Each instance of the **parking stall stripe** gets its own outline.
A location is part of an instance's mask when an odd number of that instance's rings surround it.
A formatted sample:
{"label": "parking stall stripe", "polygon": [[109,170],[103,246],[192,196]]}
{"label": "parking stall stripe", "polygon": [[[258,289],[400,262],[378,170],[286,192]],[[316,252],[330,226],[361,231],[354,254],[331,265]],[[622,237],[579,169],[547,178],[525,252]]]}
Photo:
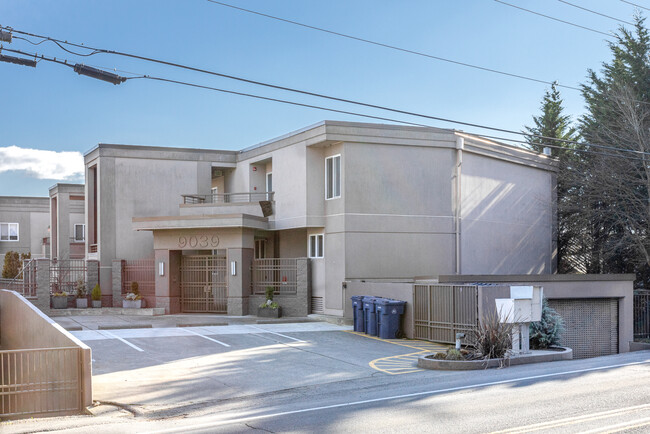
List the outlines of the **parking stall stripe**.
{"label": "parking stall stripe", "polygon": [[254,326],[250,325],[248,326],[266,333],[268,333],[280,336],[298,342],[304,343],[305,341],[295,338],[282,334],[274,332],[264,329]]}
{"label": "parking stall stripe", "polygon": [[221,345],[226,347],[230,347],[230,345],[212,338],[206,336],[194,331],[189,329],[185,329],[185,331],[189,333],[203,338]]}
{"label": "parking stall stripe", "polygon": [[122,342],[138,351],[143,352],[144,352],[144,350],[131,343],[120,337],[112,333],[105,330],[98,330],[98,333],[102,334],[111,338],[114,339],[120,340]]}

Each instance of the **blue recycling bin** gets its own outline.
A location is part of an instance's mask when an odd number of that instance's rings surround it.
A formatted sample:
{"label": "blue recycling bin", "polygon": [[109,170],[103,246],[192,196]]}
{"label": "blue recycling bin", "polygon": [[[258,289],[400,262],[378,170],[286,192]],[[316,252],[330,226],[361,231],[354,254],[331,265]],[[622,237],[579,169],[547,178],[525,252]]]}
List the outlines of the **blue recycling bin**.
{"label": "blue recycling bin", "polygon": [[363,299],[363,305],[365,324],[365,333],[372,336],[377,336],[377,329],[376,318],[375,303],[376,297],[366,296]]}
{"label": "blue recycling bin", "polygon": [[400,329],[401,316],[404,312],[406,302],[402,301],[382,298],[376,300],[376,310],[377,336],[383,339],[395,339]]}
{"label": "blue recycling bin", "polygon": [[365,323],[365,319],[363,303],[364,296],[351,296],[353,313],[354,323],[354,332],[366,332]]}

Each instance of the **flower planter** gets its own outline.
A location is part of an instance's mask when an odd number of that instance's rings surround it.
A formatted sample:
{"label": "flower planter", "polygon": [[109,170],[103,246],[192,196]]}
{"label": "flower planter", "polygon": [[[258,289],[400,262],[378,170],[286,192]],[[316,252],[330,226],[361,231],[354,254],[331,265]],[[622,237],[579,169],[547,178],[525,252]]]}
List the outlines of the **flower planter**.
{"label": "flower planter", "polygon": [[101,304],[101,300],[92,300],[92,307],[95,308],[101,308],[102,302]]}
{"label": "flower planter", "polygon": [[66,309],[68,305],[68,297],[66,296],[52,296],[52,308],[55,309]]}
{"label": "flower planter", "polygon": [[281,307],[276,308],[278,309],[267,308],[263,308],[259,307],[258,310],[257,316],[259,317],[272,318],[277,318],[281,317]]}
{"label": "flower planter", "polygon": [[141,306],[142,300],[123,300],[123,308],[141,308]]}
{"label": "flower planter", "polygon": [[79,308],[87,308],[88,306],[88,299],[86,298],[77,298],[76,301],[76,307]]}

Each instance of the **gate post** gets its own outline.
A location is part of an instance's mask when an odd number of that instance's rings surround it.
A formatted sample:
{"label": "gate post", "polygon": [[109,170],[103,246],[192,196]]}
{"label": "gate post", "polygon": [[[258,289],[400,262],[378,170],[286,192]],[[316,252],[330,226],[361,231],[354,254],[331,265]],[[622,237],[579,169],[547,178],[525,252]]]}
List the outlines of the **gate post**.
{"label": "gate post", "polygon": [[33,304],[44,313],[48,314],[50,310],[50,259],[35,259],[36,263],[36,295],[37,299],[33,301]]}
{"label": "gate post", "polygon": [[[227,251],[227,263],[228,299],[227,314],[230,315],[240,316],[248,314],[248,307],[251,283],[251,269],[254,250],[249,248],[229,248]],[[233,261],[235,264],[235,276],[232,275],[232,268]]]}
{"label": "gate post", "polygon": [[89,294],[95,286],[99,281],[99,261],[95,260],[86,260],[86,287]]}
{"label": "gate post", "polygon": [[124,265],[125,260],[117,259],[112,260],[112,307],[122,307],[122,299],[121,295],[122,289],[122,272]]}

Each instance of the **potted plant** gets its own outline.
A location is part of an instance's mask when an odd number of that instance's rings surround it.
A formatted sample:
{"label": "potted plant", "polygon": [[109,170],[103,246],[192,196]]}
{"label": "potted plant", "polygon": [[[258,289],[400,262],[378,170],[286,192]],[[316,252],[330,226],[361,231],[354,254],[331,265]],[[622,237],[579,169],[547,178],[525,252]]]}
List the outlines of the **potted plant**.
{"label": "potted plant", "polygon": [[87,291],[85,283],[83,278],[79,278],[75,284],[76,294],[76,308],[87,308],[88,306]]}
{"label": "potted plant", "polygon": [[101,308],[101,290],[99,284],[96,284],[93,289],[91,293],[92,305],[93,308]]}
{"label": "potted plant", "polygon": [[261,317],[277,318],[281,317],[281,308],[278,303],[273,301],[274,292],[274,288],[270,286],[267,286],[265,292],[266,301],[258,307],[258,316]]}
{"label": "potted plant", "polygon": [[55,288],[55,292],[52,293],[52,309],[66,309],[68,305],[68,293],[64,291],[58,291],[58,288]]}
{"label": "potted plant", "polygon": [[131,283],[131,292],[127,293],[123,301],[123,308],[141,308],[142,298],[139,292],[139,284],[135,281]]}

